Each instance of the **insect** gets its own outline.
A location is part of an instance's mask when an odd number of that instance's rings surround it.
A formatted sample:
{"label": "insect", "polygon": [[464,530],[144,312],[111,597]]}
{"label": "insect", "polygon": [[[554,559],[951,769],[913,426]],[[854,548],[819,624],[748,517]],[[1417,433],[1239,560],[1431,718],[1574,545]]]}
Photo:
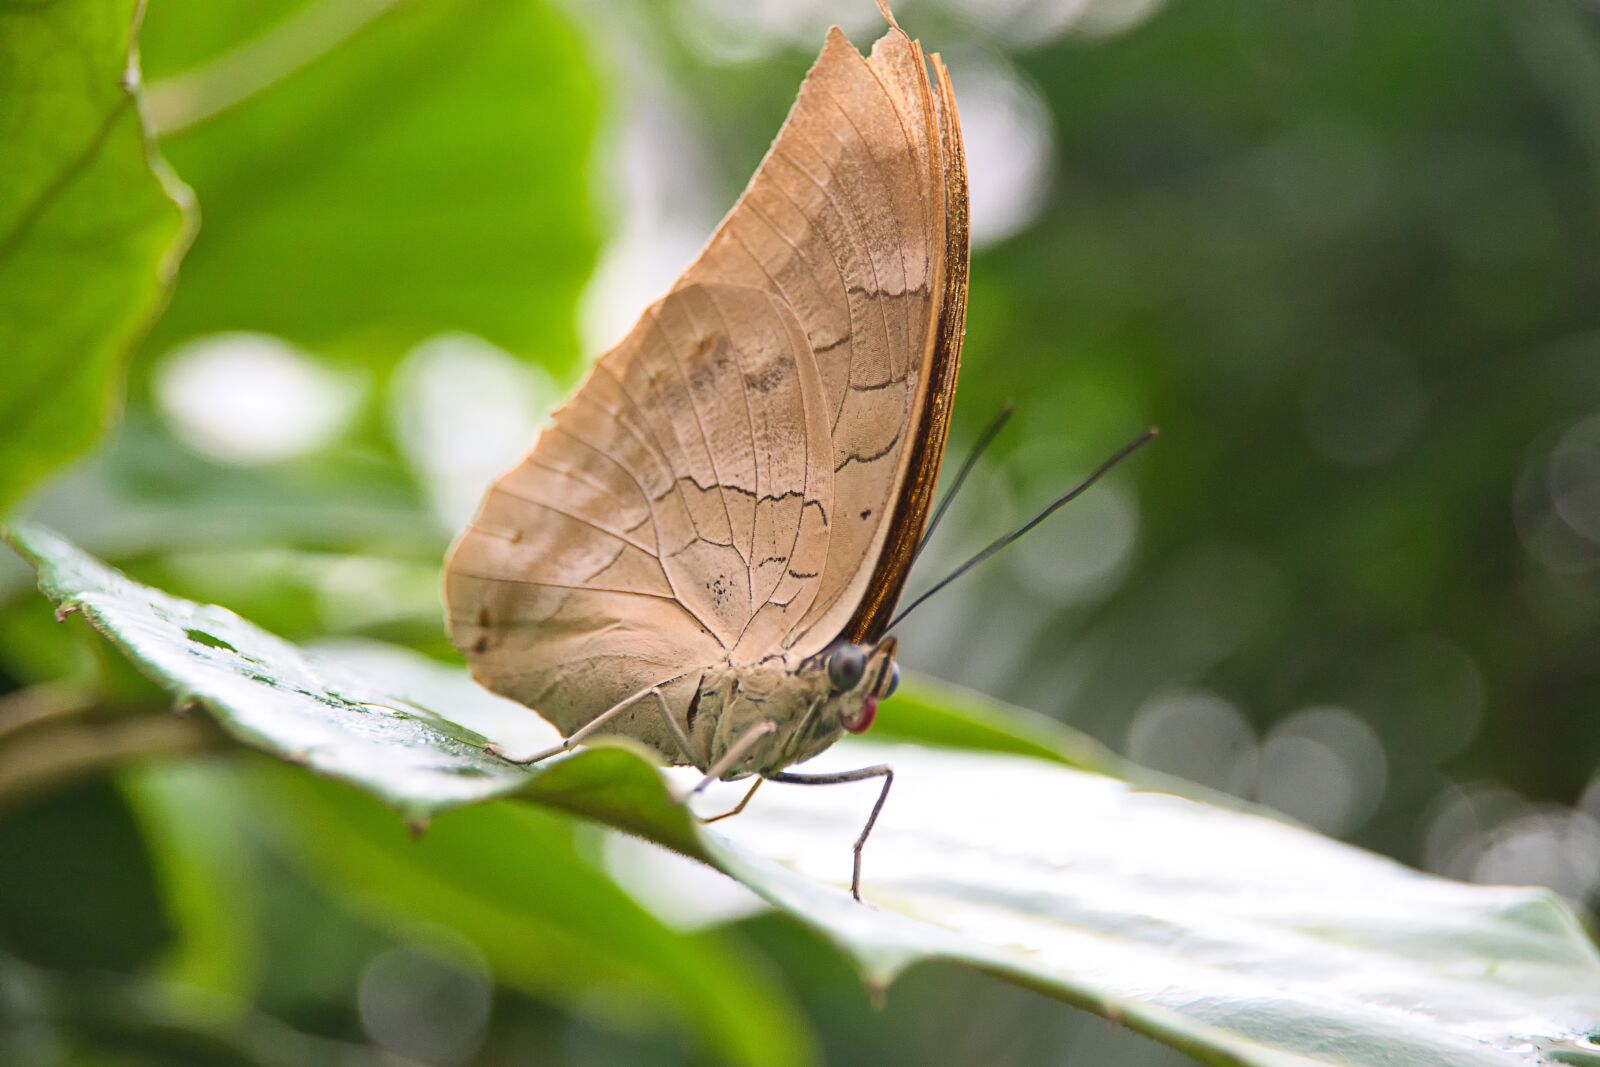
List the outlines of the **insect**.
{"label": "insect", "polygon": [[563,731],[564,744],[517,761],[536,761],[599,734],[624,735],[646,744],[667,764],[695,766],[705,780],[757,777],[739,812],[762,781],[819,784],[881,778],[884,784],[854,851],[852,893],[860,900],[861,850],[893,781],[886,764],[838,774],[801,774],[784,769],[826,749],[846,732],[864,732],[897,682],[896,641],[884,635],[927,521],[950,418],[964,326],[968,262],[967,181],[956,105],[945,66],[906,35],[880,0],[888,30],[863,57],[835,26],[765,159],[704,250],[556,413],[528,456],[494,484],[447,560],[445,587],[450,634],[481,684],[536,709]]}

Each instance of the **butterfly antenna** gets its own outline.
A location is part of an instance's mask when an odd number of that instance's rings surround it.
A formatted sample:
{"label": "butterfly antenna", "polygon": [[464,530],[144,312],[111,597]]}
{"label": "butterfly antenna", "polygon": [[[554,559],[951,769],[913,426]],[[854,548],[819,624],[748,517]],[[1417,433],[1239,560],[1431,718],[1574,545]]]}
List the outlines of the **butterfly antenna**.
{"label": "butterfly antenna", "polygon": [[979,460],[1010,419],[1014,411],[1013,405],[1008,404],[1002,407],[986,428],[964,461],[949,489],[937,506],[912,557],[913,562],[927,546],[940,522]]}
{"label": "butterfly antenna", "polygon": [[884,630],[891,630],[921,604],[965,574],[1023,536],[1044,521],[1060,507],[1081,495],[1105,475],[1156,437],[1159,431],[1152,426],[1104,462],[1079,484],[1052,502],[1034,517],[1013,531],[993,542],[974,555],[896,614]]}

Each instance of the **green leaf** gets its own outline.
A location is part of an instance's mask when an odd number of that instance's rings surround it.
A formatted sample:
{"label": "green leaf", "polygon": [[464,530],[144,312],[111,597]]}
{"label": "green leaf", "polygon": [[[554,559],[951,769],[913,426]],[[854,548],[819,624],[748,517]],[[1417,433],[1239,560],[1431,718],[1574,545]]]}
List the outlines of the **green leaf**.
{"label": "green leaf", "polygon": [[598,122],[599,89],[574,26],[547,3],[486,0],[328,0],[268,18],[255,0],[172,0],[152,7],[142,45],[151,74],[152,113],[165,151],[195,189],[207,222],[185,266],[184,281],[151,340],[153,351],[202,333],[243,329],[277,334],[317,352],[362,360],[392,361],[417,341],[444,330],[472,331],[513,352],[565,367],[578,358],[573,309],[597,254],[588,169]]}
{"label": "green leaf", "polygon": [[[866,854],[865,907],[848,898],[849,847],[874,797],[874,784],[817,789],[767,787],[742,817],[709,830],[684,815],[666,779],[628,746],[610,744],[526,770],[495,764],[476,748],[495,713],[508,725],[530,718],[525,710],[477,711],[472,731],[280,642],[230,614],[139,587],[43,530],[24,527],[10,535],[60,609],[80,609],[99,630],[181,698],[200,701],[240,738],[372,792],[414,818],[473,800],[517,795],[619,826],[710,862],[832,940],[879,990],[908,966],[929,959],[956,960],[1060,997],[1217,1064],[1482,1067],[1547,1062],[1600,1064],[1600,959],[1569,905],[1544,890],[1463,885],[1423,874],[1272,818],[1206,804],[1038,758],[907,745],[841,744],[820,762],[834,768],[888,759],[896,767],[896,787]],[[485,699],[461,680],[462,707]]]}
{"label": "green leaf", "polygon": [[813,1062],[812,1039],[775,979],[741,959],[723,936],[685,934],[665,926],[580,855],[571,821],[530,805],[486,804],[444,815],[418,840],[377,803],[351,790],[288,771],[261,776],[263,809],[278,813],[303,862],[355,901],[364,916],[386,919],[405,932],[421,923],[452,931],[478,946],[501,982],[582,1012],[623,1013],[637,1024],[647,1019],[682,1020],[722,1062],[779,1067]]}
{"label": "green leaf", "polygon": [[873,727],[877,737],[888,736],[947,747],[976,749],[1057,760],[1082,769],[1115,774],[1126,770],[1119,758],[1089,737],[1066,729],[1054,720],[948,684],[909,678],[895,700],[883,706]]}
{"label": "green leaf", "polygon": [[256,912],[256,887],[261,876],[244,830],[254,813],[248,812],[240,790],[218,788],[216,768],[201,762],[175,763],[136,764],[120,776],[120,787],[136,818],[161,885],[161,896],[176,933],[161,962],[162,977],[180,986],[203,990],[217,998],[214,1003],[241,1008],[258,986],[261,951]]}
{"label": "green leaf", "polygon": [[329,664],[314,661],[298,648],[260,630],[226,609],[185,601],[135,583],[37,527],[22,527],[11,534],[12,543],[40,571],[41,589],[57,604],[58,614],[79,610],[180,704],[199,702],[212,709],[233,737],[319,771],[361,786],[417,819],[456,805],[514,792],[523,784],[526,774],[481,752],[483,738]]}
{"label": "green leaf", "polygon": [[134,49],[138,0],[65,0],[42,4],[0,1],[0,143],[5,146],[4,181],[0,181],[0,428],[0,514],[51,471],[87,450],[98,439],[118,400],[123,358],[162,303],[186,239],[187,191],[171,177],[147,144],[137,93],[139,75]]}
{"label": "green leaf", "polygon": [[[0,942],[8,952],[37,965],[71,971],[133,971],[149,963],[172,933],[159,896],[154,862],[127,802],[106,779],[97,779],[77,783],[0,812],[0,895]],[[94,847],[62,848],[68,842],[95,842]]]}

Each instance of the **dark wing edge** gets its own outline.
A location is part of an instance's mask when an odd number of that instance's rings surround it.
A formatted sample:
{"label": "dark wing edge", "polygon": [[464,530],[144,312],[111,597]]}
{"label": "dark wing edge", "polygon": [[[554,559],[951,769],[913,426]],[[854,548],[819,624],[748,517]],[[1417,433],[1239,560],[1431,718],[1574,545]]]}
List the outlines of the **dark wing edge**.
{"label": "dark wing edge", "polygon": [[840,637],[853,642],[870,644],[882,637],[896,609],[929,516],[951,421],[965,327],[970,248],[966,163],[958,113],[947,70],[937,52],[928,56],[937,83],[937,94],[929,102],[941,150],[933,165],[942,169],[945,201],[945,254],[942,270],[941,297],[934,312],[936,320],[923,361],[925,392],[896,503],[891,527],[861,603]]}

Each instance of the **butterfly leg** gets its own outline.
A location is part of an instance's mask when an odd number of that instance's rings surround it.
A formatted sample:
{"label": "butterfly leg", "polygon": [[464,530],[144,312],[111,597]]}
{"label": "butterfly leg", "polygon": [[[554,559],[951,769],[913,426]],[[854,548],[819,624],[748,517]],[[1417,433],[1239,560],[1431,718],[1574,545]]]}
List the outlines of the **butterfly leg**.
{"label": "butterfly leg", "polygon": [[642,690],[622,700],[580,727],[558,744],[525,756],[513,756],[507,753],[497,744],[486,745],[483,750],[487,754],[518,765],[531,765],[568,751],[587,737],[599,730],[640,700],[653,695],[659,699],[670,723],[671,717],[665,706],[665,699],[661,693],[663,687],[679,680],[680,675]]}
{"label": "butterfly leg", "polygon": [[658,687],[652,692],[662,719],[674,741],[688,764],[699,769],[699,762],[694,756],[689,738],[682,726],[673,715],[664,695]]}
{"label": "butterfly leg", "polygon": [[733,817],[741,813],[745,808],[766,779],[758,777],[744,796],[735,807],[728,811],[718,815],[703,819],[702,823],[706,825],[725,819]]}
{"label": "butterfly leg", "polygon": [[777,729],[776,722],[765,721],[752,728],[736,740],[720,758],[706,770],[703,779],[690,791],[692,796],[700,793],[738,763],[757,742]]}
{"label": "butterfly leg", "polygon": [[773,781],[792,784],[815,785],[840,784],[880,777],[884,779],[883,786],[864,826],[853,847],[853,870],[851,886],[851,894],[857,901],[861,900],[860,890],[862,851],[883,807],[893,781],[893,770],[889,765],[883,764],[851,771],[822,774],[803,774],[787,772],[775,772],[765,776]]}

